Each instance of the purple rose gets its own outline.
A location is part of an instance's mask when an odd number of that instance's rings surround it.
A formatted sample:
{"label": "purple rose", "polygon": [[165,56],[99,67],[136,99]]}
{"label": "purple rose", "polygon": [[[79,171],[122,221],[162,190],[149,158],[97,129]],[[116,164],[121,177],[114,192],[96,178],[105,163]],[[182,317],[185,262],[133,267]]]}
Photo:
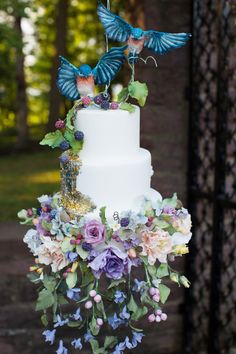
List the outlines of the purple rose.
{"label": "purple rose", "polygon": [[127,256],[127,254],[116,247],[112,246],[102,251],[93,261],[89,263],[89,268],[90,266],[93,271],[94,275],[98,278],[100,278],[101,274],[104,272],[108,278],[116,279],[120,279],[123,275],[123,274],[127,274],[130,270],[132,264]]}
{"label": "purple rose", "polygon": [[91,220],[85,225],[84,232],[84,238],[87,243],[93,244],[97,244],[103,242],[105,237],[105,226],[100,222],[96,220]]}

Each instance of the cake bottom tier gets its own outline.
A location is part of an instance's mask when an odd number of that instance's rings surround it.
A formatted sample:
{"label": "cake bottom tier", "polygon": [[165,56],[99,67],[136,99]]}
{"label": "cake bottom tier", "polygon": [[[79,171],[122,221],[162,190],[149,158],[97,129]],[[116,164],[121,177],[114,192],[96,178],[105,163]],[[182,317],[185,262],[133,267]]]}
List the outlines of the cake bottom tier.
{"label": "cake bottom tier", "polygon": [[126,157],[121,161],[109,161],[83,160],[79,175],[77,177],[76,186],[76,190],[90,197],[97,207],[97,209],[105,205],[109,214],[131,209],[136,211],[138,207],[138,201],[144,196],[160,197],[158,193],[150,188],[153,171],[151,164],[151,156],[150,152],[144,149],[141,149],[137,155],[130,157]]}

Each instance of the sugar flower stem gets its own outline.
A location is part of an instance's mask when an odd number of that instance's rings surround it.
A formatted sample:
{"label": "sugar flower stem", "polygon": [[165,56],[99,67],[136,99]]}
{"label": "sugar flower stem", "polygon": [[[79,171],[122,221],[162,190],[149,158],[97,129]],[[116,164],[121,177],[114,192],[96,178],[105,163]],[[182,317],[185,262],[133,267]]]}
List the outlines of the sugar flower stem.
{"label": "sugar flower stem", "polygon": [[144,265],[145,273],[148,285],[151,286],[152,285],[150,279],[150,278],[147,267],[144,263]]}

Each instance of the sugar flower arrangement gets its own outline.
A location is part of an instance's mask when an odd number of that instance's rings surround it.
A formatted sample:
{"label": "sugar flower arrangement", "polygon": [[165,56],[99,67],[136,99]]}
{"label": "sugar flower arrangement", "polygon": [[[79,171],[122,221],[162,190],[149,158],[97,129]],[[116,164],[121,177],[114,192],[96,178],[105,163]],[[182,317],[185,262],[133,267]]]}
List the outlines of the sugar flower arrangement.
{"label": "sugar flower arrangement", "polygon": [[[165,284],[167,279],[186,287],[190,285],[186,277],[173,269],[172,264],[175,258],[188,253],[187,245],[191,238],[191,218],[187,210],[182,205],[175,194],[169,199],[158,200],[154,203],[144,198],[141,210],[137,213],[130,211],[115,214],[111,217],[106,217],[106,208],[101,208],[99,217],[95,217],[89,214],[80,217],[70,216],[61,205],[60,194],[51,197],[46,195],[39,198],[40,207],[20,211],[18,215],[22,224],[34,226],[25,234],[24,240],[35,257],[35,263],[30,269],[29,278],[38,288],[37,311],[42,311],[41,321],[47,328],[42,334],[50,345],[56,344],[56,354],[68,354],[71,348],[81,350],[89,345],[93,354],[120,354],[135,347],[141,342],[144,335],[143,328],[147,322],[155,324],[167,320],[167,315],[162,308],[170,293],[169,287]],[[61,337],[61,328],[71,327],[74,336],[68,344]],[[104,341],[99,337],[102,327],[107,334]],[[118,336],[116,331],[120,329]],[[140,271],[136,272],[137,267]]]}

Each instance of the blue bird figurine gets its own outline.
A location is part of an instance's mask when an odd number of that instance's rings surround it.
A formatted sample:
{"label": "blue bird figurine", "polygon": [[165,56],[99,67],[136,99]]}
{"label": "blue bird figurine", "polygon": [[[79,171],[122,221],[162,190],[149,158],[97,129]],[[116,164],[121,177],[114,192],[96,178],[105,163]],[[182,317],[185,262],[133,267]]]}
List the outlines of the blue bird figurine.
{"label": "blue bird figurine", "polygon": [[173,33],[161,32],[153,30],[144,31],[140,28],[134,28],[123,19],[120,16],[116,15],[109,10],[99,1],[98,4],[98,8],[97,12],[101,22],[109,39],[121,42],[127,42],[130,62],[133,62],[137,60],[143,48],[147,48],[153,51],[158,54],[162,55],[169,51],[182,47],[188,41],[192,34],[186,33]]}
{"label": "blue bird figurine", "polygon": [[63,95],[70,100],[77,100],[85,96],[94,96],[94,89],[95,85],[109,85],[119,71],[125,59],[124,51],[128,46],[124,46],[122,47],[116,47],[112,48],[106,53],[101,57],[97,64],[93,69],[88,65],[84,64],[79,67],[77,67],[70,63],[68,60],[61,56],[59,57],[61,64],[58,71],[57,84],[58,88],[62,95]]}

